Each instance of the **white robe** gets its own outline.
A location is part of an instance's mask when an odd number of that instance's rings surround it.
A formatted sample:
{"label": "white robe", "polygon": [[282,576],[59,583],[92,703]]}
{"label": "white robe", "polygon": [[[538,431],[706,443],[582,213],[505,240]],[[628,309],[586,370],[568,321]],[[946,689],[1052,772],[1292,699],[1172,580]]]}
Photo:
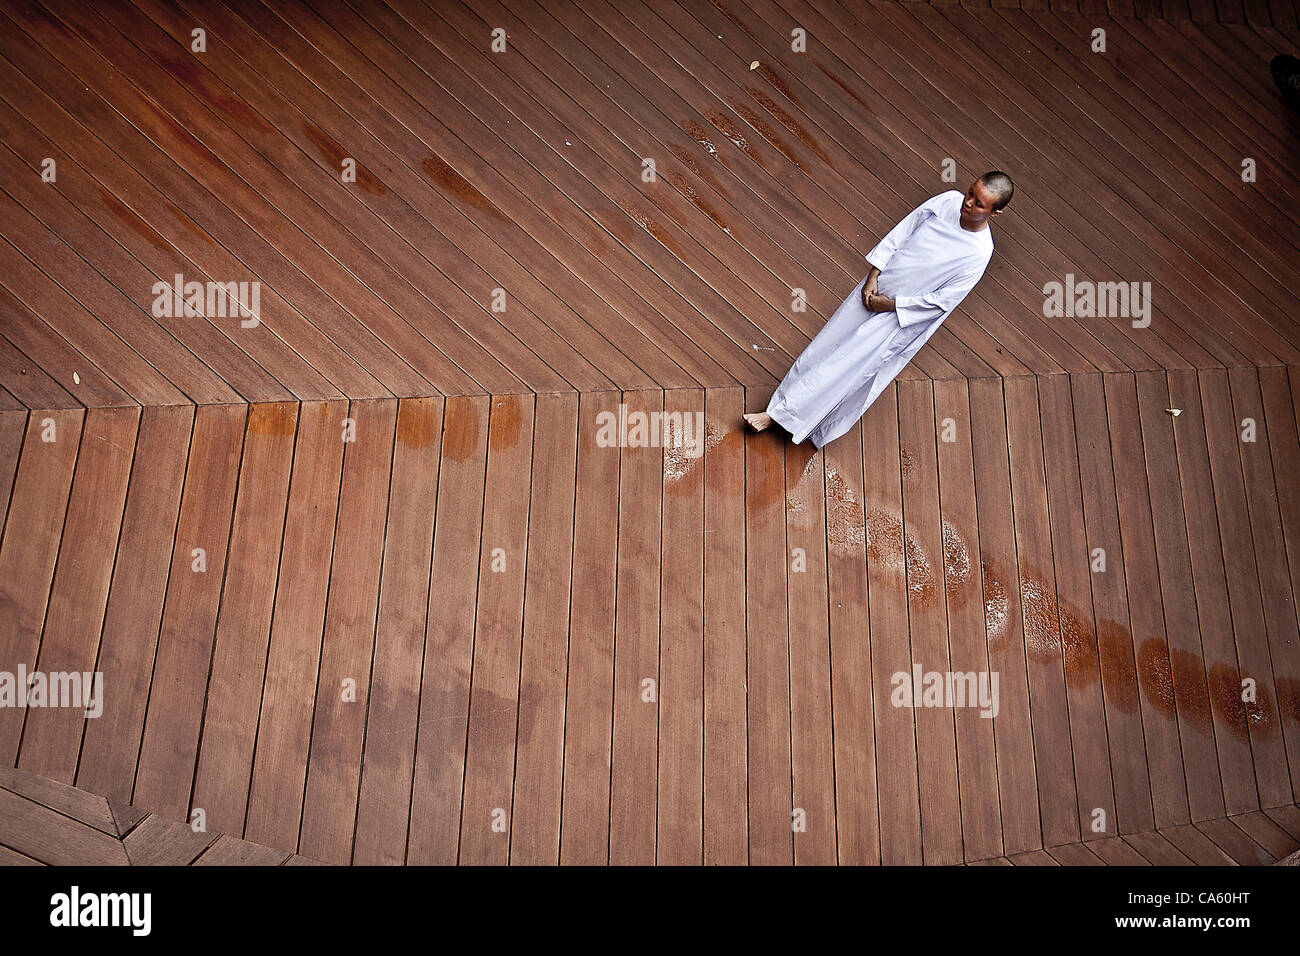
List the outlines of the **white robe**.
{"label": "white robe", "polygon": [[989,226],[974,233],[960,226],[960,209],[965,195],[952,189],[929,199],[906,216],[864,258],[879,270],[877,293],[895,300],[896,312],[870,312],[860,299],[865,275],[795,362],[771,398],[766,413],[790,432],[796,445],[809,436],[818,449],[848,431],[982,277],[994,249]]}

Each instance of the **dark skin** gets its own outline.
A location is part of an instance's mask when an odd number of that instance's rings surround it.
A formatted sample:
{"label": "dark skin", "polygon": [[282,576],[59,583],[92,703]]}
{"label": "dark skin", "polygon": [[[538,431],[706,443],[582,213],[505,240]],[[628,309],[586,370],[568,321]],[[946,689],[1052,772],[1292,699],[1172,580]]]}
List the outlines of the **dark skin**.
{"label": "dark skin", "polygon": [[[968,189],[961,208],[960,223],[963,229],[973,232],[978,232],[988,227],[988,220],[1002,213],[992,208],[998,196],[977,178]],[[862,300],[868,310],[874,312],[891,312],[896,310],[895,300],[876,293],[877,283],[880,272],[876,267],[872,266],[862,290]]]}

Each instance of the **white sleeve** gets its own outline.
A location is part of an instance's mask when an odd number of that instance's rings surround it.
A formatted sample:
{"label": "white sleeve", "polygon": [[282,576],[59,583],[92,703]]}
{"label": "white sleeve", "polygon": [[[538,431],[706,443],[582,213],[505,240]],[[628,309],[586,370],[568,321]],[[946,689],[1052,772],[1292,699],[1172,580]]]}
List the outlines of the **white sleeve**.
{"label": "white sleeve", "polygon": [[975,263],[955,275],[933,292],[914,296],[899,296],[894,299],[900,325],[906,327],[917,323],[931,321],[946,315],[956,308],[982,277],[987,265],[986,261]]}
{"label": "white sleeve", "polygon": [[903,245],[927,215],[935,214],[938,202],[948,194],[942,193],[925,201],[906,216],[865,256],[866,262],[883,272],[889,260],[901,245]]}

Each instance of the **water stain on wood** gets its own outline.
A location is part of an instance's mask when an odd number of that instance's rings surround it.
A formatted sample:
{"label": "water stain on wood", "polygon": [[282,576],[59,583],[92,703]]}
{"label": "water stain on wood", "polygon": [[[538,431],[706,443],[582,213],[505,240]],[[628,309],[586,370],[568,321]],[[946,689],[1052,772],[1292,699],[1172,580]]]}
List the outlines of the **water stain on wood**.
{"label": "water stain on wood", "polygon": [[684,262],[689,262],[686,254],[655,220],[644,214],[633,215],[634,220],[661,244]]}
{"label": "water stain on wood", "polygon": [[945,592],[951,607],[961,607],[971,595],[972,569],[972,559],[964,538],[948,520],[942,519],[941,530],[944,570]]}
{"label": "water stain on wood", "polygon": [[990,651],[999,651],[1007,647],[1011,631],[1010,598],[1004,575],[996,564],[981,556],[981,574],[984,596],[984,612],[987,644]]}
{"label": "water stain on wood", "polygon": [[1053,593],[1044,578],[1031,569],[1021,576],[1019,581],[1026,648],[1030,656],[1041,661],[1053,659],[1061,654],[1060,618]]}
{"label": "water stain on wood", "polygon": [[420,449],[429,447],[437,441],[439,434],[439,420],[435,403],[427,400],[411,399],[402,401],[399,406],[396,429],[396,440],[405,447],[412,449]]}
{"label": "water stain on wood", "polygon": [[[766,166],[752,148],[745,134],[732,121],[730,117],[717,110],[708,110],[705,115],[709,122],[760,167],[766,171]],[[702,144],[716,154],[717,150],[711,143],[703,140]]]}
{"label": "water stain on wood", "polygon": [[250,434],[271,435],[293,435],[296,429],[297,405],[290,403],[258,403],[250,407],[247,427]]}
{"label": "water stain on wood", "polygon": [[110,213],[134,232],[142,237],[157,249],[172,253],[176,252],[166,240],[137,214],[101,185],[96,185],[100,198]]}
{"label": "water stain on wood", "polygon": [[1176,718],[1176,708],[1174,682],[1168,646],[1164,639],[1154,637],[1143,640],[1137,651],[1137,676],[1142,693],[1157,711],[1169,719]]}
{"label": "water stain on wood", "polygon": [[726,233],[730,234],[730,228],[717,211],[700,196],[696,189],[682,177],[666,174],[665,178],[683,195],[698,209]]}
{"label": "water stain on wood", "polygon": [[1135,713],[1139,705],[1137,672],[1132,637],[1128,629],[1119,623],[1107,618],[1101,618],[1098,623],[1097,641],[1101,659],[1103,684],[1108,700],[1123,713]]}
{"label": "water stain on wood", "polygon": [[1170,653],[1170,661],[1174,684],[1177,708],[1181,718],[1197,731],[1208,736],[1212,731],[1212,721],[1205,667],[1200,657],[1188,651],[1175,650]]}
{"label": "water stain on wood", "polygon": [[827,537],[830,554],[834,557],[850,559],[865,560],[867,539],[864,510],[859,495],[850,482],[830,462],[825,467]]}
{"label": "water stain on wood", "polygon": [[810,529],[813,523],[813,502],[824,497],[824,483],[820,453],[810,442],[787,447],[787,468],[799,471],[799,477],[786,494],[786,510],[788,526],[801,529]]}
{"label": "water stain on wood", "polygon": [[495,218],[504,223],[513,224],[513,221],[467,180],[435,154],[430,154],[422,163],[423,172],[446,194],[458,200],[463,204]]}
{"label": "water stain on wood", "polygon": [[[735,99],[727,99],[728,103],[736,113],[793,164],[798,168],[804,169],[797,155],[788,144],[763,117],[752,109],[747,104]],[[733,135],[729,132],[729,137],[736,141]]]}
{"label": "water stain on wood", "polygon": [[[806,111],[805,107],[790,87],[768,64],[760,62],[756,72],[784,97],[802,110]],[[767,94],[762,94],[765,98]]]}
{"label": "water stain on wood", "polygon": [[520,437],[522,425],[522,411],[520,398],[516,395],[508,395],[493,399],[489,422],[488,448],[492,451],[503,451],[512,448],[517,444]]}
{"label": "water stain on wood", "polygon": [[834,167],[829,157],[804,126],[787,113],[783,107],[760,89],[747,87],[747,92],[765,109],[775,117],[790,133],[794,135],[811,151],[828,166]]}
{"label": "water stain on wood", "polygon": [[814,57],[810,57],[813,64],[835,83],[867,113],[874,116],[875,114],[868,101],[844,82],[837,73],[830,70],[819,60]]}
{"label": "water stain on wood", "polygon": [[275,130],[265,119],[238,96],[218,87],[198,62],[190,58],[158,54],[157,59],[175,78],[181,82],[194,94],[209,104],[212,108],[225,116],[261,133],[270,133]]}
{"label": "water stain on wood", "polygon": [[[769,432],[746,435],[746,476],[756,476],[755,484],[747,487],[748,497],[753,506],[751,510],[765,521],[772,518],[775,505],[782,499],[785,491],[783,449],[783,441]],[[758,467],[749,468],[749,458],[754,461]]]}
{"label": "water stain on wood", "polygon": [[331,137],[311,121],[305,119],[300,122],[300,126],[305,134],[331,166],[341,174],[344,159],[352,159],[355,164],[356,185],[373,195],[385,195],[388,191],[387,187]]}
{"label": "water stain on wood", "polygon": [[[731,196],[722,185],[718,177],[708,168],[699,164],[689,150],[684,147],[674,146],[669,148],[673,155],[697,176],[724,199],[730,202]],[[699,131],[700,135],[705,135],[701,127],[693,126],[688,121],[687,128],[695,138],[695,130]]]}
{"label": "water stain on wood", "polygon": [[479,427],[479,412],[477,402],[469,398],[449,397],[446,401],[442,436],[444,457],[451,461],[458,462],[467,460],[475,451],[478,445]]}
{"label": "water stain on wood", "polygon": [[201,227],[183,211],[168,201],[167,206],[168,210],[177,221],[181,225],[196,237],[210,245],[215,245],[215,240]]}

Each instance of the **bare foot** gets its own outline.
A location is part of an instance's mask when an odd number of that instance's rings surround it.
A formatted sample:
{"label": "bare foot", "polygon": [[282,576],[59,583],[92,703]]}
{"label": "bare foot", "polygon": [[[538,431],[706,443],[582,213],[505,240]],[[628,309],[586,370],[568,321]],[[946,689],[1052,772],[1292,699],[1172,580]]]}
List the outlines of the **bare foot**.
{"label": "bare foot", "polygon": [[753,431],[758,432],[764,431],[773,424],[773,420],[767,413],[752,413],[743,415],[745,421]]}

